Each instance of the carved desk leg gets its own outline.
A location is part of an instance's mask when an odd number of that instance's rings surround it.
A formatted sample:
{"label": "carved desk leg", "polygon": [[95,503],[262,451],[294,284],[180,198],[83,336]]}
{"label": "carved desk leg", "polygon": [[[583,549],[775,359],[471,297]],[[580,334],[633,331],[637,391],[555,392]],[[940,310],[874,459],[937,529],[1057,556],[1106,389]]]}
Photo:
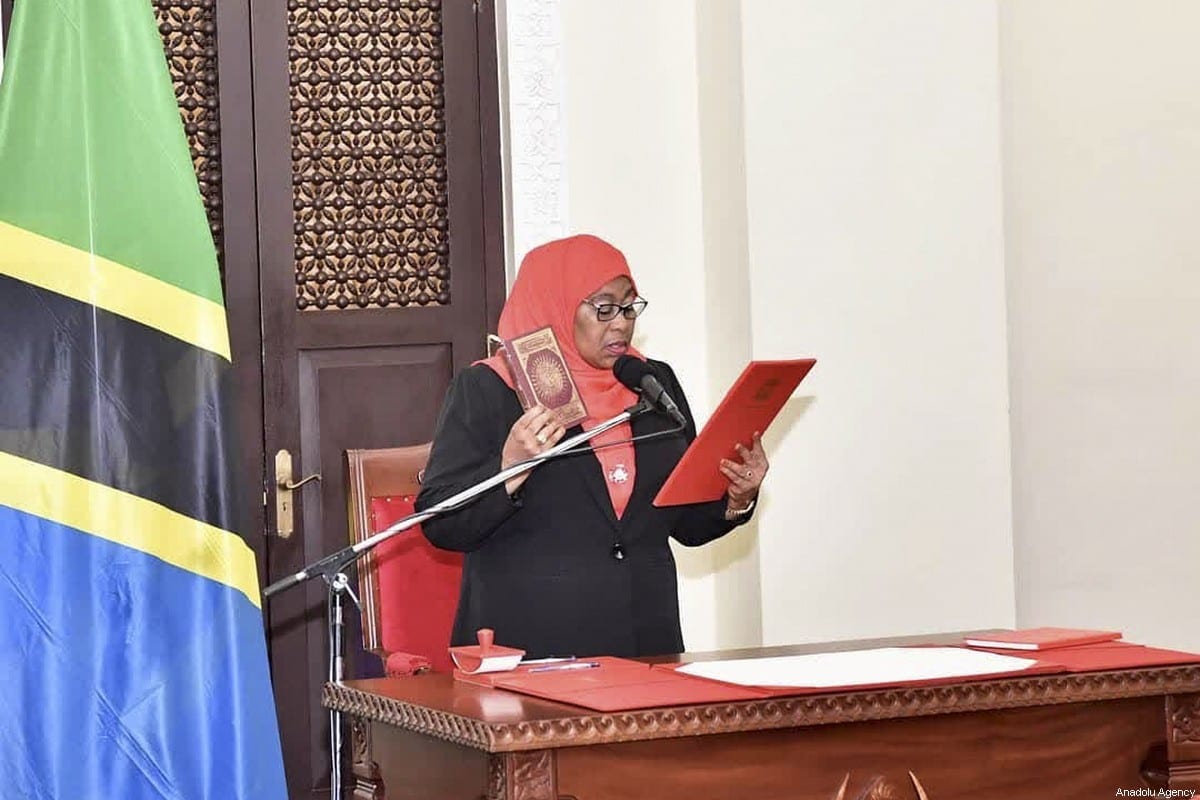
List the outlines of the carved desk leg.
{"label": "carved desk leg", "polygon": [[558,800],[555,754],[553,750],[531,751],[494,754],[489,757],[489,783],[487,800]]}
{"label": "carved desk leg", "polygon": [[1190,789],[1200,791],[1200,694],[1170,695],[1166,699],[1168,789]]}
{"label": "carved desk leg", "polygon": [[385,800],[384,787],[378,764],[373,759],[370,723],[357,716],[351,716],[352,778],[352,800]]}

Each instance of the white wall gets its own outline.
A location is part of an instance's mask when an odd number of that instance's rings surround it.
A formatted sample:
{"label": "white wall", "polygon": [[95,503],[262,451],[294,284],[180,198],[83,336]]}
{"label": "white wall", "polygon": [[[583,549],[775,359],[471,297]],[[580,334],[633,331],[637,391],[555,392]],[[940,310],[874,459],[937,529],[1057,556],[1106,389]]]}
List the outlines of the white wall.
{"label": "white wall", "polygon": [[760,528],[764,641],[777,643],[1008,625],[1014,620],[996,9],[992,2],[755,0],[742,3],[747,188],[754,356],[772,358],[812,353],[819,361],[769,440],[774,462]]}
{"label": "white wall", "polygon": [[1014,504],[1018,622],[1024,625],[1052,623],[1118,627],[1131,639],[1200,650],[1200,630],[1192,610],[1200,603],[1200,502],[1200,321],[1200,4],[1176,1],[1017,0],[1001,4],[1007,242],[1013,414]]}
{"label": "white wall", "polygon": [[[686,387],[694,411],[706,415],[713,404],[706,390],[709,368],[703,333],[712,321],[705,290],[697,89],[695,16],[692,2],[683,0],[613,0],[578,2],[561,3],[566,58],[568,215],[571,231],[595,233],[624,250],[641,293],[651,301],[647,313],[639,320],[635,342],[646,354],[670,361]],[[685,641],[692,650],[716,647],[713,560],[711,550],[678,550]]]}
{"label": "white wall", "polygon": [[758,523],[721,546],[681,554],[685,639],[692,648],[1010,624],[1013,618],[995,10],[991,3],[909,5],[901,12],[884,3],[713,2],[706,0],[563,3],[570,229],[606,235],[625,250],[652,309],[638,326],[643,349],[675,364],[702,418],[747,358],[816,355],[822,361],[767,442],[773,466]]}
{"label": "white wall", "polygon": [[561,8],[568,229],[598,232],[625,249],[652,309],[639,325],[641,347],[676,365],[702,419],[746,359],[814,355],[821,361],[767,439],[773,466],[757,522],[735,538],[681,557],[685,637],[690,649],[1016,624],[1121,627],[1132,640],[1200,649],[1190,611],[1200,592],[1192,572],[1200,557],[1196,487],[1200,473],[1200,323],[1200,189],[1200,5],[1182,0],[1005,0],[841,0],[569,0],[519,0]]}
{"label": "white wall", "polygon": [[[700,2],[696,4],[697,89],[699,118],[702,233],[704,260],[701,266],[706,288],[705,304],[709,311],[705,347],[709,379],[706,388],[709,399],[720,398],[753,355],[745,154],[741,20],[739,2]],[[759,515],[735,534],[711,544],[715,599],[712,640],[722,647],[754,646],[762,642],[762,600],[761,555],[759,548]]]}

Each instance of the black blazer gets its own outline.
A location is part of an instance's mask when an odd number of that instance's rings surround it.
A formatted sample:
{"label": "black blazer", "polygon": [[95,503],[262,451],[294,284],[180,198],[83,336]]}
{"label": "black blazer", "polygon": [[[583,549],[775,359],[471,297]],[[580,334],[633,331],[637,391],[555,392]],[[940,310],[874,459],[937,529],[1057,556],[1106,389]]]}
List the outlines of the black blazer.
{"label": "black blazer", "polygon": [[[424,522],[423,532],[435,546],[466,553],[452,644],[474,644],[477,628],[494,628],[497,643],[526,649],[528,658],[552,655],[647,655],[682,652],[675,563],[668,542],[668,536],[688,546],[702,545],[723,535],[742,523],[724,520],[725,500],[687,506],[656,508],[650,503],[696,433],[684,394],[671,368],[663,362],[648,362],[690,422],[684,432],[635,443],[636,475],[632,495],[622,519],[616,519],[599,462],[591,451],[552,460],[534,469],[513,499],[498,485],[463,509]],[[468,367],[455,378],[442,410],[417,508],[422,510],[500,471],[501,449],[512,425],[523,412],[515,393],[486,365]],[[635,436],[674,427],[668,416],[655,412],[636,417],[631,424]],[[620,543],[624,559],[613,558],[613,546]],[[566,436],[581,432],[577,425]]]}

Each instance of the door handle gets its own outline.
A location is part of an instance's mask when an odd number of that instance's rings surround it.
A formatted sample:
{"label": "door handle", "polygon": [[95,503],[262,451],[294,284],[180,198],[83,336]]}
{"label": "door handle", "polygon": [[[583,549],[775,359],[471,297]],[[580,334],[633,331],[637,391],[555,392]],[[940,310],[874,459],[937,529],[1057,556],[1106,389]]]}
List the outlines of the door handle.
{"label": "door handle", "polygon": [[309,476],[308,476],[297,482],[292,483],[281,481],[279,484],[279,488],[287,490],[294,490],[299,488],[312,481],[321,481],[321,474],[314,474]]}
{"label": "door handle", "polygon": [[321,480],[321,474],[313,474],[293,483],[293,469],[292,456],[288,450],[282,449],[275,454],[276,531],[279,537],[286,539],[290,537],[294,531],[294,510],[293,491],[311,482]]}

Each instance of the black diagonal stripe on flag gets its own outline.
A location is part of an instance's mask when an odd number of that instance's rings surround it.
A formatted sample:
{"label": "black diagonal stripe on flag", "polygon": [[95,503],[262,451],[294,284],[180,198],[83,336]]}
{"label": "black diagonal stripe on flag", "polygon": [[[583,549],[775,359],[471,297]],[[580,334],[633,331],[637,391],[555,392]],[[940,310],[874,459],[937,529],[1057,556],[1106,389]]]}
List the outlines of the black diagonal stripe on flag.
{"label": "black diagonal stripe on flag", "polygon": [[[0,393],[0,442],[9,453],[154,501],[187,516],[228,531],[245,531],[223,471],[239,461],[229,414],[231,367],[223,358],[144,325],[11,278],[0,275],[0,374],[29,376],[28,391]],[[80,429],[89,430],[89,437],[73,435]]]}

